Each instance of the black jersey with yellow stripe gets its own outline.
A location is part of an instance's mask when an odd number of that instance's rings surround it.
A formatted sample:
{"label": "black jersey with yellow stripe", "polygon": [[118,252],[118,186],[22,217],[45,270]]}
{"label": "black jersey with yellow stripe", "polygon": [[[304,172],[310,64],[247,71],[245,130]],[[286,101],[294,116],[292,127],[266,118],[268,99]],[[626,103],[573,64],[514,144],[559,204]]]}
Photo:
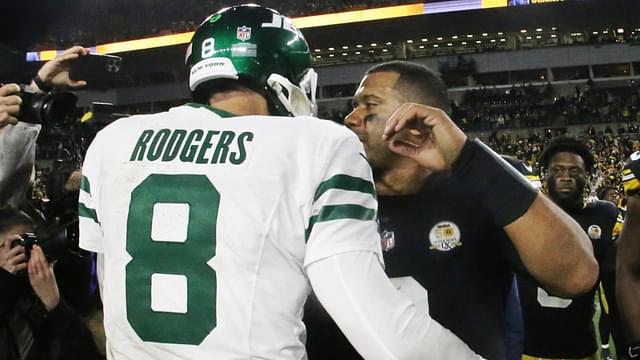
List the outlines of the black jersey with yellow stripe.
{"label": "black jersey with yellow stripe", "polygon": [[[505,303],[512,283],[514,266],[522,267],[517,254],[503,229],[493,222],[478,200],[453,175],[437,175],[433,174],[420,193],[406,196],[378,196],[380,232],[386,272],[390,278],[411,276],[428,291],[429,309],[432,317],[459,337],[473,350],[487,359],[506,360],[505,343]],[[356,359],[360,358],[335,326],[312,298],[305,309],[305,321],[307,325],[307,347],[310,360],[329,359]]]}
{"label": "black jersey with yellow stripe", "polygon": [[[525,331],[524,353],[528,356],[554,359],[565,358],[585,358],[595,353],[597,349],[595,334],[592,322],[594,307],[594,294],[597,289],[597,285],[587,293],[574,299],[566,299],[554,296],[529,277],[519,276],[518,281]],[[581,226],[590,238],[594,249],[594,254],[600,265],[603,265],[607,253],[613,242],[613,230],[617,220],[617,208],[613,204],[603,201],[597,201],[586,204],[583,208],[569,213]]]}

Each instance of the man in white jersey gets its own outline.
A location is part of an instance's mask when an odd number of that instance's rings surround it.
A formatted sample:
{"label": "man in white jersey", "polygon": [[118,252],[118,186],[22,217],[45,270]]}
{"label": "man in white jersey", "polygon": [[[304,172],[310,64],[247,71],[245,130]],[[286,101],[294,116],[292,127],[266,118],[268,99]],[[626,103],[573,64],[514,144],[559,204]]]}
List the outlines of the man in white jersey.
{"label": "man in white jersey", "polygon": [[[81,247],[98,253],[108,359],[305,359],[305,329],[301,320],[302,309],[311,288],[363,357],[372,359],[479,359],[463,342],[428,316],[425,290],[407,279],[401,285],[403,292],[419,299],[418,304],[399,292],[384,274],[376,220],[377,202],[370,168],[359,140],[349,129],[314,117],[316,74],[310,67],[309,47],[301,34],[284,15],[252,4],[224,9],[206,19],[197,30],[188,49],[186,62],[190,67],[190,88],[195,102],[159,114],[137,116],[115,122],[100,132],[86,153],[79,203]],[[444,136],[440,141],[445,157],[460,150],[454,141]]]}

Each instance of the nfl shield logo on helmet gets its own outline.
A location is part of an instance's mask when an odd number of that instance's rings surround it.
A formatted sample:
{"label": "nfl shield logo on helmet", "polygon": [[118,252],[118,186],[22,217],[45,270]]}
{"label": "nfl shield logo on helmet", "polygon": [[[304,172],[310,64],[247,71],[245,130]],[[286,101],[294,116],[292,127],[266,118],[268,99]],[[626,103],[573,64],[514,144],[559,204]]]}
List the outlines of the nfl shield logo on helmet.
{"label": "nfl shield logo on helmet", "polygon": [[237,39],[241,41],[246,41],[250,39],[251,37],[251,28],[246,26],[242,26],[237,28]]}

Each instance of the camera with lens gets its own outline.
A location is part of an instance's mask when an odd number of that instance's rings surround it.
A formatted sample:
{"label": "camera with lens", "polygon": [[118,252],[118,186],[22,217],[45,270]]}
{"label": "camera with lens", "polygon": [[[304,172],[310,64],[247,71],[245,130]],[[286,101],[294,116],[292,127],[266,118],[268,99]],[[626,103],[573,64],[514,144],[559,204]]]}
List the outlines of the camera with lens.
{"label": "camera with lens", "polygon": [[71,246],[70,242],[67,236],[66,228],[57,228],[57,229],[38,231],[38,233],[24,233],[20,235],[21,239],[12,240],[11,248],[20,245],[24,247],[24,252],[27,259],[28,260],[34,245],[40,246],[43,251],[48,262],[52,262],[60,259]]}
{"label": "camera with lens", "polygon": [[12,240],[14,241],[11,244],[11,248],[20,245],[24,247],[24,252],[28,260],[30,257],[30,253],[34,245],[39,243],[37,237],[34,233],[24,233],[20,235],[21,239]]}
{"label": "camera with lens", "polygon": [[78,98],[76,95],[70,92],[50,93],[40,93],[36,91],[29,85],[20,85],[20,91],[18,95],[23,99],[20,108],[20,121],[31,123],[44,124],[63,124],[73,120],[76,110],[76,105]]}

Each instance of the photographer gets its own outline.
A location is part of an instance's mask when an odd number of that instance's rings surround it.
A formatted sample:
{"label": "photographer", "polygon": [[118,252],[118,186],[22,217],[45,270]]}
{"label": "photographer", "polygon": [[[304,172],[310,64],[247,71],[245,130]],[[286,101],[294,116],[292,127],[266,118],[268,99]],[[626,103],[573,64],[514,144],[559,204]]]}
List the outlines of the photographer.
{"label": "photographer", "polygon": [[[22,100],[20,96],[20,87],[16,84],[7,84],[0,87],[0,203],[7,203],[17,207],[22,207],[33,168],[35,156],[36,141],[42,125],[20,122]],[[42,93],[49,92],[54,88],[61,89],[71,88],[76,89],[86,86],[86,81],[77,81],[69,78],[69,63],[74,60],[89,53],[88,49],[78,46],[74,46],[43,65],[31,83],[31,89]]]}
{"label": "photographer", "polygon": [[10,206],[1,206],[0,211],[0,289],[0,359],[99,359],[103,358],[98,351],[91,334],[79,317],[61,298],[52,264],[48,263],[41,247],[37,244],[33,245],[30,252],[26,250],[32,246],[22,241],[24,233],[34,231],[32,218]]}

